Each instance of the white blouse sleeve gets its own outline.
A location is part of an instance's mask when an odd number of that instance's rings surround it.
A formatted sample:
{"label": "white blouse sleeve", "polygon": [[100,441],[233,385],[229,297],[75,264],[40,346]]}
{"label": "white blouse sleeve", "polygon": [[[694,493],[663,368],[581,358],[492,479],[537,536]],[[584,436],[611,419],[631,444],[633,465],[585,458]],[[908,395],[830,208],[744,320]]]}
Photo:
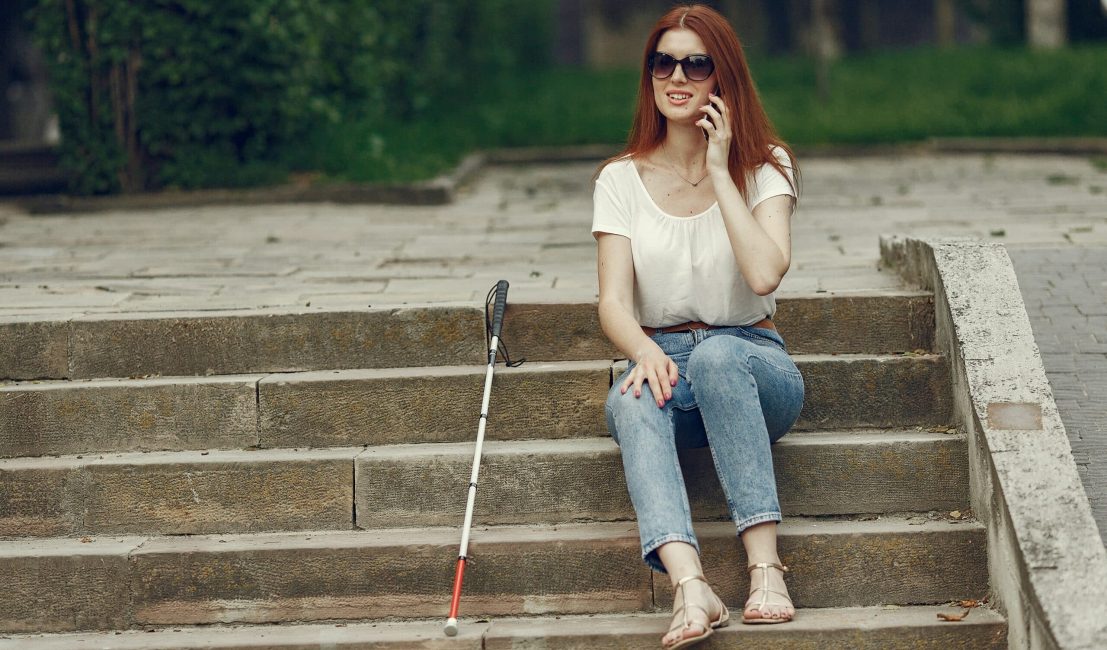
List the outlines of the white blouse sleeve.
{"label": "white blouse sleeve", "polygon": [[751,210],[759,203],[771,197],[782,195],[797,196],[793,188],[794,182],[794,176],[792,172],[792,163],[785,151],[779,147],[774,147],[773,154],[787,172],[787,177],[768,163],[762,164],[756,171],[754,185],[749,188],[750,199],[748,203]]}
{"label": "white blouse sleeve", "polygon": [[620,235],[630,238],[631,234],[629,210],[626,205],[626,197],[620,193],[614,181],[609,165],[602,170],[595,184],[594,199],[594,210],[592,228],[593,235],[600,232]]}

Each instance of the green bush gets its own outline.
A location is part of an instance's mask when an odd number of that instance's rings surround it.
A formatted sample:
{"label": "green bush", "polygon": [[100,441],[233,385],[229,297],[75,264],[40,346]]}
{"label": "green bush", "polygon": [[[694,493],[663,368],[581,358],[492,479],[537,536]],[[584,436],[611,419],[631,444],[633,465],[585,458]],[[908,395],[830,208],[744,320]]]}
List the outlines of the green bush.
{"label": "green bush", "polygon": [[[146,0],[38,0],[29,13],[36,38],[48,57],[62,131],[62,162],[73,174],[75,192],[90,194],[172,187],[234,186],[278,181],[291,168],[317,168],[319,160],[301,156],[301,145],[317,131],[354,119],[370,126],[414,119],[436,105],[479,88],[484,79],[544,65],[549,47],[550,2],[511,3],[506,0],[314,0]],[[373,132],[351,147],[373,145]]]}

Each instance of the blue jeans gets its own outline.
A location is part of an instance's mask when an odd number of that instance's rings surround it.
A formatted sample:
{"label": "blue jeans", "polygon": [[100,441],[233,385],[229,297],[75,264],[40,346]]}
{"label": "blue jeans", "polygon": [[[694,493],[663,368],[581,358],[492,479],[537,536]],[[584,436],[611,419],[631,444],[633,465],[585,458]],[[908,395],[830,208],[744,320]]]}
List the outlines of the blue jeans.
{"label": "blue jeans", "polygon": [[622,375],[610,390],[605,409],[609,431],[620,447],[629,493],[637,515],[644,562],[657,571],[666,572],[656,552],[661,545],[675,541],[687,542],[700,551],[692,525],[690,507],[676,449],[708,446],[738,534],[754,524],[781,520],[770,447],[792,427],[802,408],[804,392],[803,380],[776,330],[747,327],[729,327],[717,329],[655,334],[651,337],[678,366],[679,380],[665,406],[660,408],[645,384],[640,398],[635,398],[633,387],[621,395]]}

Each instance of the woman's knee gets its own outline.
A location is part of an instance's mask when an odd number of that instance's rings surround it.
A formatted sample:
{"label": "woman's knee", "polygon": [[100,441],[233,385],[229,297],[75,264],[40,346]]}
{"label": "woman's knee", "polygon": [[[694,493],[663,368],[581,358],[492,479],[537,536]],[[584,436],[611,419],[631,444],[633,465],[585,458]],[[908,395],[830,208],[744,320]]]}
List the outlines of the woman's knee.
{"label": "woman's knee", "polygon": [[628,389],[624,394],[621,390],[621,382],[617,382],[609,391],[605,405],[605,414],[609,431],[618,443],[629,433],[665,426],[666,417],[665,412],[653,400],[646,396],[648,389],[644,384],[642,397],[635,397],[632,389]]}

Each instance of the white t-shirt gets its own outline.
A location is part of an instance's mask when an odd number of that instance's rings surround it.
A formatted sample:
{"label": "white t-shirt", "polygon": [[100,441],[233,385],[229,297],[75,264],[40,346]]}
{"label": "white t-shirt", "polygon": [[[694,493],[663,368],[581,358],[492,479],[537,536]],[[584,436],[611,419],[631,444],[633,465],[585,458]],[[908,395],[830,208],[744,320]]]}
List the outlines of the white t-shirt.
{"label": "white t-shirt", "polygon": [[[683,217],[670,216],[658,207],[646,189],[632,159],[624,158],[608,164],[599,174],[595,188],[592,233],[603,232],[628,237],[631,242],[635,279],[634,312],[639,324],[649,327],[665,327],[691,321],[700,321],[714,325],[749,325],[776,314],[775,295],[757,296],[741,274],[729,242],[718,203],[698,215]],[[747,204],[750,210],[765,199],[780,195],[796,196],[787,178],[769,164],[762,164],[750,177],[747,187]],[[791,175],[791,162],[782,148],[774,147],[773,153]]]}

